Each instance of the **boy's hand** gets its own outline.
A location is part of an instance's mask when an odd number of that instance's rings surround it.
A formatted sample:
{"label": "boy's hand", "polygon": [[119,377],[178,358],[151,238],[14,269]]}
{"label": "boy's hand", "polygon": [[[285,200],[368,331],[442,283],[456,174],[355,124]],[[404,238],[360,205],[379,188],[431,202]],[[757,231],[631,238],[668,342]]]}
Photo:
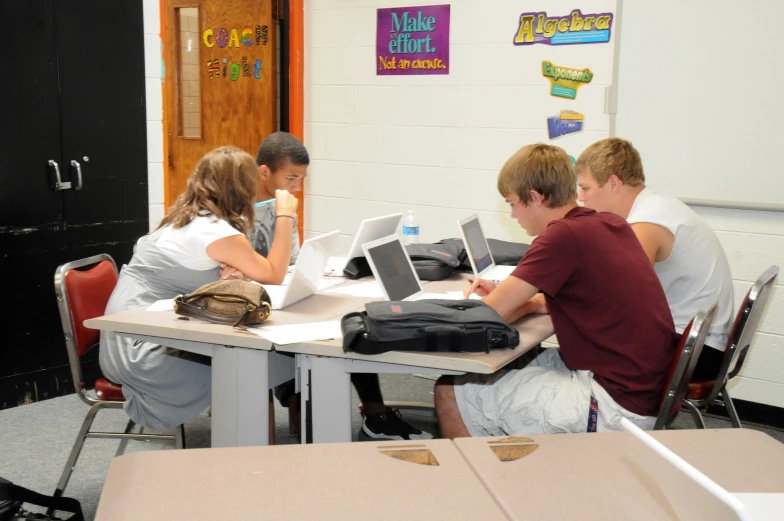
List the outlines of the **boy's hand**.
{"label": "boy's hand", "polygon": [[276,216],[280,217],[284,216],[293,218],[296,214],[298,204],[298,200],[291,194],[287,191],[278,189],[276,192]]}
{"label": "boy's hand", "polygon": [[242,272],[231,266],[224,263],[220,264],[221,269],[219,279],[224,280],[236,279],[249,281],[250,279],[243,274]]}
{"label": "boy's hand", "polygon": [[484,296],[492,292],[496,287],[494,283],[488,280],[482,279],[473,280],[468,278],[469,284],[465,288],[463,293],[464,299],[468,299],[472,293],[476,293],[477,295]]}

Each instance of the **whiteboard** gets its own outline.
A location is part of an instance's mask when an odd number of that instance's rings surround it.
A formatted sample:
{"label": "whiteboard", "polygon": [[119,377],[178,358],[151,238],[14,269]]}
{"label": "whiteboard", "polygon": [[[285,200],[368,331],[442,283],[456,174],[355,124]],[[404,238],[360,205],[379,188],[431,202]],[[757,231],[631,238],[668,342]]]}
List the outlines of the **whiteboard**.
{"label": "whiteboard", "polygon": [[641,153],[647,184],[694,204],[744,208],[784,210],[784,181],[782,161],[784,154],[784,0],[756,0],[745,2],[730,0],[618,0],[614,81],[608,100],[612,115],[611,135],[630,140]]}

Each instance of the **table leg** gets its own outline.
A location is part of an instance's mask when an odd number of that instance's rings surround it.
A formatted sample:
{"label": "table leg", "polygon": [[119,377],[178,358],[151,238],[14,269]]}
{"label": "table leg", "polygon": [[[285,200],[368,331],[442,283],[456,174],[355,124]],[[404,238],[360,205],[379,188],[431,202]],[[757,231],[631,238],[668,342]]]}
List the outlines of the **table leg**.
{"label": "table leg", "polygon": [[212,447],[269,445],[269,411],[268,392],[269,386],[268,363],[268,351],[216,345],[213,352],[212,369]]}
{"label": "table leg", "polygon": [[[307,390],[311,390],[311,409],[313,436],[313,443],[336,442],[350,442],[352,438],[351,431],[351,414],[350,373],[361,373],[410,374],[423,373],[432,373],[448,375],[456,375],[465,373],[451,370],[401,365],[379,362],[307,355],[298,355],[298,368],[301,377],[303,393],[307,396]],[[306,416],[303,412],[302,424],[306,426]],[[303,402],[303,411],[307,410]]]}
{"label": "table leg", "polygon": [[346,362],[340,359],[316,357],[310,357],[312,396],[312,417],[313,443],[340,442],[351,442],[351,407],[350,376],[346,369]]}

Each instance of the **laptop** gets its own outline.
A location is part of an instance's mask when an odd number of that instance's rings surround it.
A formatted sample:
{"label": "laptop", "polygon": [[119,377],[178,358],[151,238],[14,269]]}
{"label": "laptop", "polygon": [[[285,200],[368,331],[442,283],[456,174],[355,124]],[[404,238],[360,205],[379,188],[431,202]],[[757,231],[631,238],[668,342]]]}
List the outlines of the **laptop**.
{"label": "laptop", "polygon": [[514,270],[516,266],[497,266],[495,263],[491,253],[484,233],[481,226],[478,215],[475,214],[457,222],[459,227],[469,261],[475,276],[489,280],[495,283],[499,283],[508,277]]}
{"label": "laptop", "polygon": [[330,275],[342,275],[344,269],[352,259],[365,256],[362,246],[365,243],[395,234],[397,230],[403,213],[397,213],[363,220],[360,225],[347,256],[348,257],[330,257],[325,274]]}
{"label": "laptop", "polygon": [[339,229],[325,234],[311,238],[304,241],[292,271],[287,277],[286,285],[264,285],[272,301],[272,309],[277,311],[316,293],[319,288],[330,253],[338,237]]}
{"label": "laptop", "polygon": [[623,428],[641,442],[629,457],[663,494],[655,494],[668,502],[671,509],[682,520],[741,521],[767,521],[780,520],[784,511],[784,493],[730,493],[677,455],[657,440],[625,418],[620,421]]}
{"label": "laptop", "polygon": [[424,294],[420,280],[406,251],[402,244],[398,235],[394,234],[383,238],[362,244],[362,248],[371,270],[382,290],[386,300],[394,301],[415,300]]}

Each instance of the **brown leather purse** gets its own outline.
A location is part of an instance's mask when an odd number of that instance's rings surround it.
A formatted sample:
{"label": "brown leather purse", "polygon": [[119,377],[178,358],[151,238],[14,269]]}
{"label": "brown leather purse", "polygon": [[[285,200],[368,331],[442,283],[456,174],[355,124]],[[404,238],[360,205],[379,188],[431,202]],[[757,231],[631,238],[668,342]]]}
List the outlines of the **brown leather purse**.
{"label": "brown leather purse", "polygon": [[259,284],[241,280],[226,280],[205,284],[193,292],[187,295],[181,295],[174,298],[174,313],[184,316],[201,319],[210,322],[235,326],[257,325],[266,321],[271,313],[271,300],[266,290]]}

